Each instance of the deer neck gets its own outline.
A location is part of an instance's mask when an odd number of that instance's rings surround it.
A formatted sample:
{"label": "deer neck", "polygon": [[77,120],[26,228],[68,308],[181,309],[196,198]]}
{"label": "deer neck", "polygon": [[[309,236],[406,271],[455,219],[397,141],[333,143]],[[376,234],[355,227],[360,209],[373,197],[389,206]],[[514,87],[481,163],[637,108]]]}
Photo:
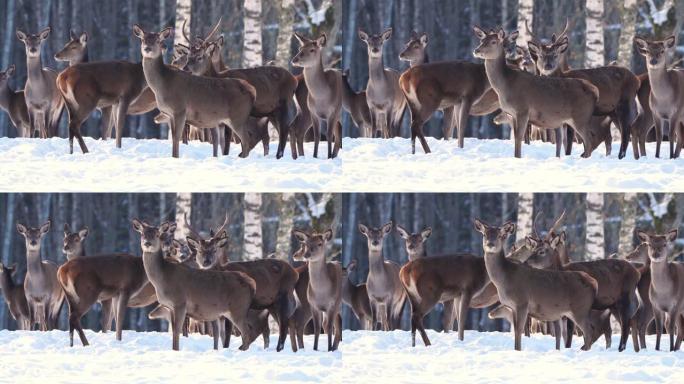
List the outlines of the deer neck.
{"label": "deer neck", "polygon": [[353,284],[350,280],[348,276],[343,280],[342,287],[342,297],[343,301],[344,301],[351,304],[353,295]]}
{"label": "deer neck", "polygon": [[27,57],[27,77],[33,81],[42,80],[43,76],[43,70],[41,58],[40,56],[36,57]]}
{"label": "deer neck", "polygon": [[143,58],[142,63],[143,71],[148,84],[153,90],[157,90],[161,88],[164,84],[164,80],[168,75],[171,70],[167,68],[163,61],[163,57],[161,55],[155,58]]}
{"label": "deer neck", "polygon": [[11,97],[14,93],[10,88],[8,83],[5,86],[0,88],[0,107],[6,110],[9,110]]}
{"label": "deer neck", "polygon": [[369,274],[385,274],[384,263],[384,258],[382,252],[382,248],[378,250],[369,250]]}
{"label": "deer neck", "polygon": [[485,252],[484,256],[486,269],[491,279],[496,285],[501,284],[502,281],[505,280],[506,274],[506,269],[512,262],[506,259],[503,249],[498,252]]}
{"label": "deer neck", "polygon": [[84,247],[80,247],[82,248],[78,251],[76,252],[69,252],[66,254],[67,260],[70,260],[83,257],[87,257],[86,256],[85,248]]}
{"label": "deer neck", "polygon": [[648,75],[651,85],[651,92],[655,97],[656,99],[663,100],[672,100],[673,96],[674,96],[673,87],[669,80],[668,72],[666,67],[654,68],[648,67]]}
{"label": "deer neck", "polygon": [[8,273],[6,277],[4,272],[3,274],[0,278],[0,289],[2,290],[2,294],[4,299],[6,303],[10,303],[11,295],[11,290],[12,292],[15,285],[10,274]]}
{"label": "deer neck", "polygon": [[321,257],[315,257],[310,259],[308,263],[309,271],[309,276],[310,278],[309,283],[313,288],[315,290],[320,287],[325,286],[326,282],[329,282],[330,279],[327,273],[327,263],[324,256],[322,254]]}
{"label": "deer neck", "polygon": [[72,66],[76,64],[83,63],[88,63],[89,61],[88,49],[86,47],[78,58],[74,59],[69,62],[69,66]]}
{"label": "deer neck", "polygon": [[369,81],[377,85],[383,84],[387,83],[386,72],[385,73],[384,61],[382,55],[379,58],[369,57]]}
{"label": "deer neck", "polygon": [[163,281],[163,271],[166,261],[164,260],[162,251],[160,250],[153,252],[143,252],[143,262],[144,268],[147,274],[150,281],[155,283],[159,281]]}
{"label": "deer neck", "polygon": [[668,292],[672,290],[674,286],[670,273],[669,264],[666,260],[661,262],[651,262],[650,266],[651,276],[651,285],[654,290],[658,292]]}
{"label": "deer neck", "polygon": [[426,51],[424,51],[422,57],[419,59],[415,59],[417,60],[410,61],[410,67],[414,67],[420,65],[429,63],[429,59],[428,55]]}
{"label": "deer neck", "polygon": [[303,75],[309,92],[313,95],[327,91],[329,87],[325,78],[325,71],[322,62],[322,57],[319,57],[318,61],[314,66],[303,68]]}
{"label": "deer neck", "polygon": [[427,253],[424,247],[422,250],[423,251],[415,251],[408,253],[409,259],[411,261],[427,257]]}
{"label": "deer neck", "polygon": [[502,90],[506,93],[509,87],[506,77],[512,70],[507,66],[503,48],[498,57],[493,59],[485,59],[485,70],[491,85],[498,93]]}
{"label": "deer neck", "polygon": [[40,250],[27,250],[27,270],[33,274],[38,274],[42,272],[42,260],[40,254]]}

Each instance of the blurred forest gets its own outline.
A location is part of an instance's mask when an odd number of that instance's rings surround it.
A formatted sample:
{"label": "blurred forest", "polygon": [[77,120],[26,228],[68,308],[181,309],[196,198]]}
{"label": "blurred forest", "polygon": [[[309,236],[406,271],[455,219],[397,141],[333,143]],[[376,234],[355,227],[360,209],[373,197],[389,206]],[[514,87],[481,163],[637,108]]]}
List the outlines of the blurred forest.
{"label": "blurred forest", "polygon": [[[573,68],[585,68],[589,58],[585,56],[588,35],[590,31],[603,37],[601,55],[604,60],[600,65],[619,59],[622,54],[628,58],[621,62],[638,74],[646,71],[643,59],[633,52],[631,36],[637,34],[661,38],[673,33],[680,35],[681,27],[677,20],[684,20],[684,1],[674,0],[344,0],[343,68],[349,68],[351,84],[355,90],[365,89],[368,78],[368,58],[365,44],[358,38],[357,31],[361,29],[369,33],[377,34],[389,27],[393,27],[393,34],[384,47],[383,57],[385,66],[401,72],[408,68],[408,63],[399,60],[398,55],[408,41],[412,31],[426,32],[429,40],[427,50],[431,61],[460,60],[473,61],[472,51],[477,42],[472,31],[473,24],[491,28],[502,26],[507,31],[520,30],[519,45],[524,43],[522,17],[531,21],[531,27],[536,36],[547,38],[563,29],[567,17],[573,27],[570,34],[569,63]],[[466,132],[467,137],[490,138],[508,138],[510,130],[507,126],[498,127],[492,123],[493,116],[471,117]],[[441,137],[441,115],[439,111],[425,127],[425,135]],[[344,136],[358,137],[359,133],[348,118],[344,118]],[[408,138],[410,117],[408,110],[404,116],[403,136]],[[599,9],[593,12],[587,12],[588,5]],[[594,15],[594,25],[587,19],[589,14]],[[683,54],[681,38],[678,56]]]}
{"label": "blurred forest", "polygon": [[[341,1],[323,0],[74,0],[3,0],[0,4],[0,70],[4,71],[12,63],[18,67],[11,83],[12,89],[23,89],[26,78],[26,62],[23,44],[16,37],[15,32],[18,28],[27,33],[37,33],[48,25],[53,29],[43,48],[42,65],[59,70],[66,68],[66,63],[56,62],[52,56],[69,40],[69,31],[89,33],[88,48],[91,61],[116,60],[140,61],[140,41],[132,35],[132,25],[136,23],[146,28],[158,30],[165,26],[175,26],[179,36],[183,21],[187,19],[190,36],[206,35],[219,18],[223,18],[219,31],[226,37],[223,53],[226,65],[234,68],[258,65],[274,60],[279,65],[289,67],[289,61],[298,48],[292,36],[292,30],[308,35],[324,32],[331,36],[327,55],[330,62],[341,55]],[[166,125],[158,126],[152,120],[156,113],[152,112],[142,116],[129,116],[123,137],[152,138],[167,138]],[[94,112],[98,117],[89,119],[82,129],[83,134],[99,138],[99,112]],[[14,137],[16,133],[3,110],[0,114],[0,136]],[[244,52],[247,46],[261,57],[261,62],[249,61]],[[66,111],[63,115],[60,132],[63,137],[66,133]],[[246,33],[254,38],[245,41]]]}
{"label": "blurred forest", "polygon": [[[601,194],[604,204],[598,219],[591,218],[590,197],[582,193],[552,194],[541,193],[531,194],[505,194],[485,193],[437,194],[422,193],[418,194],[345,194],[343,200],[344,212],[342,223],[344,241],[342,259],[345,266],[355,257],[358,261],[358,270],[352,278],[357,283],[365,282],[368,270],[368,250],[366,237],[358,231],[359,222],[370,227],[379,227],[390,220],[415,233],[428,226],[432,228],[432,234],[426,241],[427,256],[454,253],[470,253],[482,257],[482,235],[473,229],[474,218],[480,218],[491,224],[499,225],[508,220],[515,222],[523,229],[511,243],[532,232],[533,217],[542,212],[537,223],[538,232],[545,233],[565,209],[566,213],[562,228],[567,232],[570,258],[575,261],[609,257],[614,253],[624,255],[635,246],[634,228],[665,231],[671,228],[682,228],[684,216],[684,194]],[[384,258],[404,265],[408,260],[404,241],[395,230],[386,236],[383,245]],[[492,320],[487,317],[488,309],[475,310],[471,309],[467,325],[468,329],[490,330],[508,330],[508,323],[501,320]],[[602,252],[594,256],[588,249],[589,241],[595,241],[595,234],[586,229],[597,223],[603,232],[598,246]],[[430,328],[441,329],[441,305],[426,318],[425,325]],[[352,313],[345,309],[345,324],[353,328],[359,327]],[[680,236],[674,255],[679,254],[684,246],[684,236]],[[410,324],[408,315],[409,311],[405,309],[403,323],[406,330]]]}
{"label": "blurred forest", "polygon": [[[73,232],[87,225],[89,234],[85,241],[87,256],[120,252],[141,255],[139,234],[132,230],[131,218],[143,219],[155,225],[167,220],[174,220],[178,223],[177,238],[188,231],[183,218],[186,212],[194,229],[205,232],[222,224],[225,214],[229,215],[227,256],[233,261],[275,257],[289,260],[299,245],[290,234],[293,228],[315,229],[319,231],[332,227],[336,234],[330,253],[339,253],[341,238],[337,229],[342,218],[341,195],[329,194],[160,194],[78,194],[0,194],[0,214],[3,219],[0,228],[0,260],[5,266],[17,262],[18,274],[16,281],[22,280],[26,270],[26,250],[23,237],[17,232],[16,223],[37,227],[50,218],[53,224],[41,243],[41,255],[44,260],[51,260],[59,265],[67,261],[62,251],[64,223],[69,223]],[[128,309],[126,329],[158,330],[166,326],[165,322],[147,320],[147,313],[154,308]],[[3,299],[0,308],[0,329],[15,328]],[[98,330],[99,307],[84,316],[83,325]],[[68,310],[65,302],[60,325],[65,329]],[[259,203],[258,208],[253,205],[255,201]]]}

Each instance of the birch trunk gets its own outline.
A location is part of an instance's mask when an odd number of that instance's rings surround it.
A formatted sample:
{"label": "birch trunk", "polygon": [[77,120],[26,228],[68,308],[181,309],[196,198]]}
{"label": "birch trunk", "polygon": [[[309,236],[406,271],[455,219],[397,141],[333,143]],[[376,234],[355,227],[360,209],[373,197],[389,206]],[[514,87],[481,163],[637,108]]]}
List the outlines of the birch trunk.
{"label": "birch trunk", "polygon": [[637,11],[637,0],[625,0],[624,3],[622,13],[622,28],[619,39],[618,56],[618,64],[631,69],[633,54],[633,39],[635,35],[635,31]]}
{"label": "birch trunk", "polygon": [[192,0],[176,0],[175,18],[174,33],[174,39],[173,44],[186,43],[183,34],[183,30],[182,30],[184,22],[187,20],[187,27],[190,31],[191,24],[192,4]]}
{"label": "birch trunk", "polygon": [[279,19],[279,25],[277,41],[276,60],[276,65],[286,68],[289,68],[289,64],[291,57],[291,43],[293,31],[294,17],[294,0],[280,0]]}
{"label": "birch trunk", "polygon": [[262,35],[262,4],[261,0],[244,0],[244,31],[243,54],[243,67],[247,68],[252,67],[261,66],[263,62]]}
{"label": "birch trunk", "polygon": [[262,206],[262,197],[260,193],[245,193],[244,198],[244,235],[243,254],[244,260],[254,260],[263,258],[262,235],[261,208]]}
{"label": "birch trunk", "polygon": [[626,193],[623,195],[622,216],[619,233],[618,254],[621,257],[631,251],[633,247],[634,230],[636,226],[637,202],[637,197],[636,193]]}
{"label": "birch trunk", "polygon": [[287,261],[291,252],[292,232],[294,225],[294,218],[295,210],[294,193],[282,193],[281,196],[279,221],[277,230],[276,245],[276,257]]}
{"label": "birch trunk", "polygon": [[518,8],[517,29],[519,33],[518,41],[525,42],[529,41],[531,37],[527,32],[525,25],[526,20],[528,24],[533,29],[534,7],[534,0],[519,0],[518,4]]}
{"label": "birch trunk", "polygon": [[604,12],[604,0],[587,0],[586,5],[586,38],[585,61],[585,67],[588,68],[600,67],[605,65],[605,57],[604,34],[603,22]]}
{"label": "birch trunk", "polygon": [[587,260],[605,259],[605,249],[604,245],[605,241],[604,234],[604,219],[603,215],[604,201],[604,197],[603,193],[588,193],[586,197],[586,246],[585,252]]}
{"label": "birch trunk", "polygon": [[534,193],[520,193],[518,197],[517,229],[516,230],[516,242],[523,239],[533,231],[533,211]]}
{"label": "birch trunk", "polygon": [[191,220],[192,204],[192,193],[178,193],[176,196],[176,211],[175,218],[177,226],[174,236],[174,238],[180,241],[185,241],[186,237],[190,234],[190,231],[186,224],[186,223],[184,218],[186,214],[189,220]]}

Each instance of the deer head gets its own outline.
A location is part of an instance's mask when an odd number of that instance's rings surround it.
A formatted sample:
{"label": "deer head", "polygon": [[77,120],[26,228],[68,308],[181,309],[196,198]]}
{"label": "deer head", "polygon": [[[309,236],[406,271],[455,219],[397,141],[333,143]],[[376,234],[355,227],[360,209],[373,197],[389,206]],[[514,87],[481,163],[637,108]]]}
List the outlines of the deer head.
{"label": "deer head", "polygon": [[418,36],[418,32],[412,31],[412,35],[410,39],[406,44],[403,50],[399,55],[399,59],[405,61],[413,61],[422,60],[424,56],[424,53],[428,43],[428,38],[427,33],[424,32]]}
{"label": "deer head", "polygon": [[378,228],[368,227],[363,224],[359,224],[358,227],[359,231],[367,238],[368,242],[368,246],[369,250],[378,252],[382,250],[382,246],[385,235],[386,237],[392,230],[393,226],[393,222],[391,221]]}
{"label": "deer head", "polygon": [[531,250],[531,254],[525,261],[525,263],[535,268],[542,269],[548,269],[554,267],[557,256],[558,248],[566,243],[566,234],[564,231],[559,234],[553,234],[548,237],[541,239],[534,238],[530,236],[526,236],[526,244]]}
{"label": "deer head", "polygon": [[503,245],[507,238],[515,232],[515,224],[509,221],[504,224],[500,227],[490,225],[477,218],[474,223],[475,230],[483,235],[483,248],[486,253],[499,253],[503,251]]}
{"label": "deer head", "polygon": [[161,237],[168,232],[171,226],[170,222],[165,222],[156,227],[144,221],[141,221],[137,219],[133,219],[132,222],[133,229],[141,235],[141,248],[143,252],[152,253],[156,253],[162,251],[162,241]]}
{"label": "deer head", "polygon": [[325,34],[321,34],[317,39],[313,40],[307,38],[297,33],[293,33],[300,45],[300,48],[298,52],[292,60],[292,66],[305,68],[317,65],[321,62],[321,53],[327,42],[327,38]]}
{"label": "deer head", "polygon": [[12,282],[13,277],[17,272],[17,265],[18,264],[14,263],[10,266],[6,266],[0,261],[0,286],[3,287],[10,286]]}
{"label": "deer head", "polygon": [[528,48],[532,57],[536,58],[537,68],[542,75],[549,75],[555,72],[560,66],[562,58],[566,54],[569,44],[568,36],[565,36],[549,44],[544,44],[535,40],[528,42]]}
{"label": "deer head", "polygon": [[11,64],[4,72],[0,72],[0,88],[4,88],[8,86],[9,79],[12,77],[15,72],[15,64]]}
{"label": "deer head", "polygon": [[640,37],[635,37],[634,42],[637,48],[638,52],[646,58],[648,68],[666,68],[668,53],[672,52],[676,45],[676,37],[673,35],[662,41],[650,41]]}
{"label": "deer head", "polygon": [[427,227],[423,229],[417,233],[411,233],[404,228],[400,225],[396,225],[396,229],[399,234],[405,241],[405,245],[407,253],[411,259],[415,256],[418,257],[422,257],[425,253],[425,247],[424,243],[430,236],[432,232],[431,227]]}
{"label": "deer head", "polygon": [[[501,29],[494,31],[487,32],[477,26],[473,26],[474,35],[481,40],[479,46],[474,49],[473,54],[476,57],[482,59],[496,59],[505,55],[506,33]],[[517,31],[513,33],[517,34]]]}
{"label": "deer head", "polygon": [[64,223],[63,253],[67,256],[68,260],[72,255],[79,255],[83,254],[83,243],[88,235],[89,231],[87,227],[84,227],[77,232],[71,232],[71,229],[68,223]]}
{"label": "deer head", "polygon": [[16,33],[17,38],[24,43],[27,57],[35,58],[40,56],[41,46],[44,40],[46,40],[50,33],[51,29],[49,26],[37,34],[27,34],[20,30],[17,30]]}
{"label": "deer head", "polygon": [[203,74],[207,72],[212,65],[211,56],[210,52],[214,49],[213,43],[208,46],[191,46],[188,51],[187,56],[187,61],[186,66],[189,71],[195,74]]}
{"label": "deer head", "polygon": [[70,37],[69,41],[65,44],[63,48],[54,55],[55,60],[60,61],[73,61],[80,60],[87,45],[88,35],[85,31],[78,35],[72,30],[70,30]]}
{"label": "deer head", "polygon": [[649,234],[642,230],[637,230],[636,235],[640,241],[648,246],[648,256],[652,263],[667,262],[668,245],[670,242],[674,242],[677,238],[678,234],[678,229],[673,229],[665,234]]}
{"label": "deer head", "polygon": [[380,58],[382,55],[383,46],[386,41],[391,37],[393,29],[389,28],[380,34],[376,35],[369,35],[362,30],[358,30],[358,35],[361,40],[366,43],[369,57],[374,58]]}
{"label": "deer head", "polygon": [[220,250],[228,244],[228,235],[225,228],[229,220],[228,215],[226,212],[224,223],[217,229],[210,230],[210,236],[207,240],[202,236],[190,225],[186,214],[185,218],[186,224],[191,233],[186,239],[191,256],[195,258],[200,268],[205,269],[213,268],[219,261]]}
{"label": "deer head", "polygon": [[145,32],[137,23],[133,28],[134,35],[141,40],[141,52],[143,58],[152,59],[159,58],[162,54],[164,43],[164,41],[170,37],[173,30],[170,26],[158,32]]}
{"label": "deer head", "polygon": [[49,219],[39,227],[27,227],[22,224],[17,224],[16,227],[18,231],[25,239],[26,249],[30,251],[39,251],[41,239],[49,232],[51,226],[51,222]]}
{"label": "deer head", "polygon": [[299,255],[309,261],[325,261],[325,254],[326,244],[332,239],[333,233],[331,228],[321,233],[313,232],[307,232],[303,230],[294,229],[292,233],[296,237],[298,241],[304,245],[305,251]]}

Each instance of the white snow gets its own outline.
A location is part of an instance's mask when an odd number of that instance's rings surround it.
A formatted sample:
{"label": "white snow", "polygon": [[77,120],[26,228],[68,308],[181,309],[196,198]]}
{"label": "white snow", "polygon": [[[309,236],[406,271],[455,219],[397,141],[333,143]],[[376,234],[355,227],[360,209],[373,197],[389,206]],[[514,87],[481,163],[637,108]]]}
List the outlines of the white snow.
{"label": "white snow", "polygon": [[684,376],[684,352],[653,351],[654,336],[647,336],[648,350],[635,353],[630,349],[621,353],[617,352],[618,335],[613,335],[613,349],[605,350],[602,338],[587,352],[580,351],[581,339],[576,337],[573,348],[555,351],[553,337],[538,335],[523,339],[523,352],[513,351],[513,339],[510,333],[467,331],[463,342],[458,340],[456,333],[446,334],[428,331],[433,346],[424,347],[418,335],[417,348],[410,347],[410,333],[406,331],[383,332],[345,331],[339,352],[331,353],[311,350],[313,336],[305,336],[306,350],[293,353],[287,348],[278,354],[274,349],[276,335],[271,336],[271,348],[264,351],[259,338],[246,353],[237,350],[238,339],[234,339],[230,350],[213,351],[210,337],[194,335],[181,339],[181,352],[170,351],[170,335],[166,333],[125,331],[122,342],[116,342],[113,333],[103,334],[86,331],[92,346],[69,348],[67,332],[53,331],[49,333],[0,331],[0,378],[11,378],[12,382],[46,381],[71,383],[148,382],[310,382],[347,383],[383,382],[404,383],[488,383],[493,382],[510,383],[559,382],[580,383],[633,382],[637,383],[680,382]]}
{"label": "white snow", "polygon": [[[410,139],[344,139],[339,158],[334,160],[312,158],[313,143],[305,144],[306,157],[292,161],[288,145],[284,159],[275,160],[276,143],[271,143],[269,156],[264,157],[261,147],[254,148],[248,159],[237,158],[238,148],[234,144],[228,157],[213,158],[210,144],[194,142],[181,146],[181,159],[172,159],[170,143],[164,140],[124,138],[122,150],[115,148],[114,140],[104,141],[86,138],[90,153],[83,156],[76,147],[74,155],[69,155],[67,140],[59,138],[45,140],[0,138],[0,190],[10,192],[74,192],[81,191],[104,192],[318,192],[426,192],[570,192],[684,191],[684,159],[654,158],[655,144],[647,144],[649,157],[634,161],[630,146],[626,159],[617,160],[618,143],[614,143],[612,156],[606,158],[603,145],[595,151],[590,159],[580,159],[581,146],[575,145],[572,157],[555,158],[555,145],[538,142],[523,146],[523,159],[513,158],[513,141],[466,139],[464,149],[458,148],[455,140],[447,141],[427,138],[433,153],[425,155],[418,143],[416,155],[410,154]],[[666,141],[662,147],[662,155],[669,157],[669,147]],[[318,154],[324,156],[328,146],[322,141]]]}

